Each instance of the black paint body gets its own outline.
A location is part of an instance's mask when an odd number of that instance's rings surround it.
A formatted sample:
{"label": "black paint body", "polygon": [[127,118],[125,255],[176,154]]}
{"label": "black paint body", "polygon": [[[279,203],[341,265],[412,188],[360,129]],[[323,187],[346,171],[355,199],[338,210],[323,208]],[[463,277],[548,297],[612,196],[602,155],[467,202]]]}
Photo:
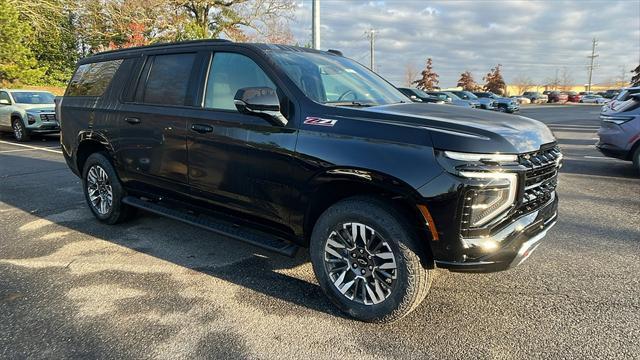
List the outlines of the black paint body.
{"label": "black paint body", "polygon": [[[555,140],[548,128],[540,122],[522,117],[459,107],[420,103],[408,103],[362,108],[326,106],[308,99],[266,53],[272,49],[291,51],[310,51],[314,50],[268,45],[204,41],[126,50],[100,54],[81,60],[78,64],[117,59],[125,59],[102,97],[64,97],[59,109],[62,133],[61,140],[66,160],[74,173],[80,174],[83,162],[91,151],[104,151],[109,154],[123,183],[129,192],[152,198],[169,198],[243,219],[264,229],[268,228],[303,246],[307,245],[315,220],[331,201],[361,193],[375,193],[394,201],[406,209],[413,224],[423,237],[430,258],[454,270],[468,258],[460,245],[460,197],[471,180],[450,174],[437,158],[440,150],[479,153],[524,154],[554,144]],[[254,60],[278,87],[279,94],[289,103],[287,126],[277,126],[260,117],[228,111],[206,109],[201,106],[209,61],[215,51],[242,53]],[[184,106],[146,105],[126,96],[133,93],[147,56],[175,52],[197,52],[196,66],[193,71],[188,104]],[[439,236],[434,240],[416,205],[426,205],[432,216]],[[303,124],[307,116],[337,120],[333,127]],[[489,256],[513,257],[514,244],[526,241],[526,237],[514,240],[510,248]],[[191,130],[194,124],[213,128],[210,132],[202,133]],[[517,215],[513,214],[494,226],[497,230]],[[502,270],[501,266],[470,269],[474,271]],[[555,200],[548,207],[557,207]]]}

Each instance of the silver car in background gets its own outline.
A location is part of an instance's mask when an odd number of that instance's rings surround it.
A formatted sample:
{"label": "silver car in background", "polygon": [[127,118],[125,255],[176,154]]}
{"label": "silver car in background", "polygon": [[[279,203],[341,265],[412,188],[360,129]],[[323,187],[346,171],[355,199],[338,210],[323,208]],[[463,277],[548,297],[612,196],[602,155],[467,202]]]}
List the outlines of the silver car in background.
{"label": "silver car in background", "polygon": [[31,134],[39,134],[56,133],[60,131],[59,124],[54,111],[54,100],[55,96],[49,92],[43,91],[6,89],[0,89],[0,131],[12,132],[17,141],[23,142],[29,140]]}
{"label": "silver car in background", "polygon": [[617,158],[624,160],[633,161],[634,166],[640,171],[640,87],[631,88],[625,89],[617,96],[615,100],[602,107],[602,111],[600,116],[601,124],[598,134],[599,139],[596,146],[600,152],[607,156]]}
{"label": "silver car in background", "polygon": [[475,95],[471,92],[462,90],[463,91],[449,91],[462,99],[478,105],[477,107],[488,110],[496,110],[497,102],[492,99],[486,98],[480,98]]}

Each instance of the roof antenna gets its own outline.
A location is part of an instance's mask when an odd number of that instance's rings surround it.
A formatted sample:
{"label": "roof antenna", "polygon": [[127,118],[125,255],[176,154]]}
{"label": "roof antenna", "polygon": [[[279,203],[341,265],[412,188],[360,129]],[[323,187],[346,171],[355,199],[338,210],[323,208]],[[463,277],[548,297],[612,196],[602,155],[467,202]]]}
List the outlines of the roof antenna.
{"label": "roof antenna", "polygon": [[343,53],[341,51],[333,49],[328,49],[327,52],[335,55],[343,57]]}

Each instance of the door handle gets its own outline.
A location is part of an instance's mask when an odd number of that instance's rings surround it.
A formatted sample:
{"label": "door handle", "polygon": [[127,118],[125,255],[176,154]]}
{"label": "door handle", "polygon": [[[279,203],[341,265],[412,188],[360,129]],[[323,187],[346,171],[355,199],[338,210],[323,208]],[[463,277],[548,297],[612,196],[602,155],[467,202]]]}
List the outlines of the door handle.
{"label": "door handle", "polygon": [[126,116],[125,121],[131,124],[138,124],[142,121],[138,118],[134,117],[127,117]]}
{"label": "door handle", "polygon": [[213,132],[213,127],[212,127],[208,125],[197,124],[193,124],[191,127],[192,130],[201,134]]}

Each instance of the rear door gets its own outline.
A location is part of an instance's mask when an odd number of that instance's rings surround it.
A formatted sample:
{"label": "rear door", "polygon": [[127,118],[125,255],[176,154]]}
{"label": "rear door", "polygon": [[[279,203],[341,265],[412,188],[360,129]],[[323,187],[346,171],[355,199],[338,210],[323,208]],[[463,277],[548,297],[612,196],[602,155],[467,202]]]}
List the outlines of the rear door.
{"label": "rear door", "polygon": [[117,157],[124,170],[123,180],[132,188],[146,191],[163,192],[167,190],[188,193],[187,154],[187,120],[190,113],[194,111],[193,103],[198,74],[199,56],[195,50],[176,53],[159,52],[150,54],[142,59],[138,67],[138,73],[131,75],[137,78],[137,87],[133,86],[123,96],[124,103],[119,114],[119,137],[117,143]]}
{"label": "rear door", "polygon": [[[201,113],[190,119],[188,124],[189,178],[192,194],[222,206],[284,224],[288,223],[289,206],[296,195],[291,184],[291,163],[297,136],[296,124],[293,120],[293,106],[282,88],[276,84],[275,76],[261,60],[252,56],[250,51],[235,50],[212,52],[205,70]],[[243,87],[265,87],[276,89],[285,115],[289,120],[287,127],[272,125],[267,119],[238,112],[233,101],[236,92]]]}

